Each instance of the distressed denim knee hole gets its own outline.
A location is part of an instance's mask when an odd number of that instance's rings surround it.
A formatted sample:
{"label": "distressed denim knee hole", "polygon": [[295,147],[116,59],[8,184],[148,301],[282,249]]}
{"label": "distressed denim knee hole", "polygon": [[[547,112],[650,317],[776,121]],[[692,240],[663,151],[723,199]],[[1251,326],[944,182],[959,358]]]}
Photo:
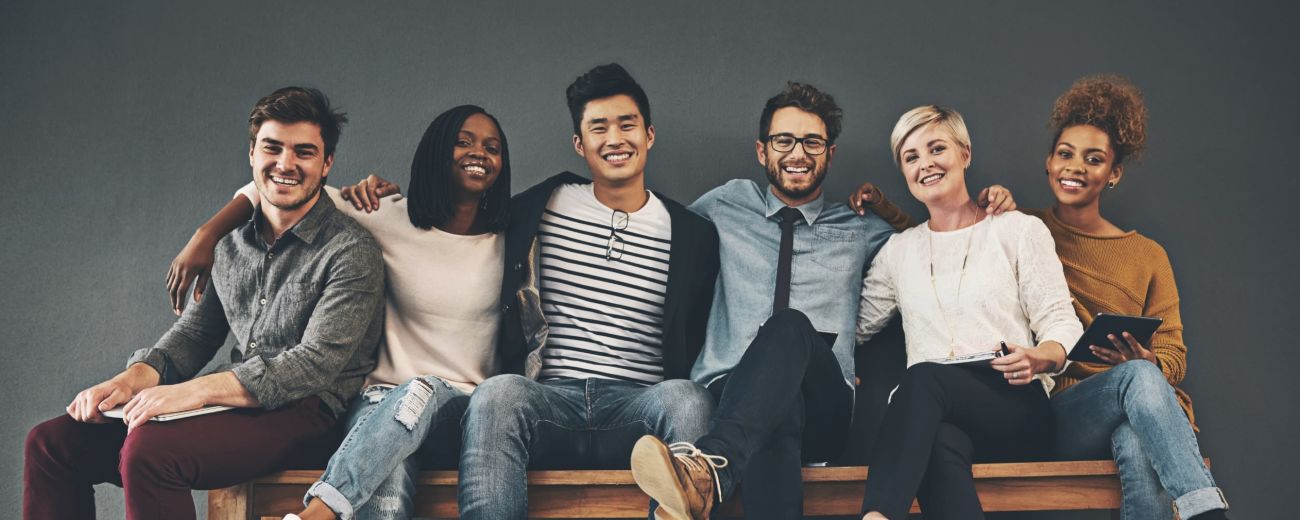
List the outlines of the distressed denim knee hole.
{"label": "distressed denim knee hole", "polygon": [[407,382],[407,392],[399,401],[395,418],[399,422],[409,431],[413,431],[428,402],[434,391],[433,387],[423,379],[417,378]]}

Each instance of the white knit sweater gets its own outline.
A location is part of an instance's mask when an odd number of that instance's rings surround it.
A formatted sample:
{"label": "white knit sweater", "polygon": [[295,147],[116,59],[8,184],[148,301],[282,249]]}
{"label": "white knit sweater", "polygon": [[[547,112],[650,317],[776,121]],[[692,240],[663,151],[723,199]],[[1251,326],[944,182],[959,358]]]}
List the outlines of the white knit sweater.
{"label": "white knit sweater", "polygon": [[[1051,235],[1040,219],[1017,212],[989,217],[970,227],[948,232],[931,231],[927,222],[892,237],[875,257],[864,281],[856,337],[859,344],[881,330],[897,311],[902,313],[908,366],[929,360],[998,350],[1000,341],[1029,347],[1052,339],[1069,350],[1083,333],[1071,303],[1071,298]],[[1049,392],[1054,382],[1044,373],[1038,377]],[[934,280],[930,276],[932,257]]]}

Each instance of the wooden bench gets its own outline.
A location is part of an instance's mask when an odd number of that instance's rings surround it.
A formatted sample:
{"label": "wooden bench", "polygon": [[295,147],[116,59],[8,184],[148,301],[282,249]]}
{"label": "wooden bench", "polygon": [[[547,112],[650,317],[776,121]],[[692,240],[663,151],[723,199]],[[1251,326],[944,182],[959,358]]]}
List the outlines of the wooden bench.
{"label": "wooden bench", "polygon": [[[1115,464],[1111,461],[1072,461],[1060,462],[977,464],[972,469],[983,507],[989,511],[1114,510],[1120,506],[1120,491]],[[530,517],[539,518],[646,518],[648,498],[637,488],[628,470],[592,470],[570,471],[549,470],[528,472]],[[247,520],[268,517],[275,518],[300,510],[305,490],[322,475],[320,470],[275,473],[234,487],[209,491],[209,520]],[[805,487],[805,514],[810,516],[857,515],[860,506],[868,467],[803,468]],[[457,518],[456,492],[457,473],[453,471],[427,471],[417,479],[417,516],[436,518]],[[739,500],[730,498],[714,516],[725,517],[740,513]]]}

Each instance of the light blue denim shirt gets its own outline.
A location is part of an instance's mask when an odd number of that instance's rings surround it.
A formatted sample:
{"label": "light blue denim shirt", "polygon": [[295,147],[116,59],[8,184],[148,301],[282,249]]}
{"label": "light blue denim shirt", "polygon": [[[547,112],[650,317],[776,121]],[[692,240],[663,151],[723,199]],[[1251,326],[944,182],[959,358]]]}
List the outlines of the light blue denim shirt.
{"label": "light blue denim shirt", "polygon": [[[786,205],[767,188],[749,180],[735,179],[703,195],[688,208],[715,223],[720,239],[720,272],[717,279],[704,348],[692,370],[692,379],[705,386],[735,367],[760,327],[772,315],[778,254],[781,235],[776,212]],[[822,197],[798,207],[805,220],[795,225],[791,277],[790,307],[806,313],[818,331],[839,334],[833,348],[846,382],[851,385],[854,374],[854,333],[864,272],[878,250],[895,230],[869,211],[866,217],[857,215],[844,203],[827,204]]]}

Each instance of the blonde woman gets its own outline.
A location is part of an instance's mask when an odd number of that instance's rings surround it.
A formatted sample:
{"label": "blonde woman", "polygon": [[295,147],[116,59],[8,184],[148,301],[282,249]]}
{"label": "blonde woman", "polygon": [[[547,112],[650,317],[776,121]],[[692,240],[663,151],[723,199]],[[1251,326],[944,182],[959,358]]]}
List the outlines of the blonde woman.
{"label": "blonde woman", "polygon": [[[1082,333],[1049,231],[1040,220],[1014,211],[991,217],[970,198],[964,175],[973,157],[965,122],[955,110],[931,105],[913,109],[902,116],[891,135],[893,154],[912,194],[928,208],[929,220],[890,239],[873,261],[863,287],[857,331],[859,344],[883,328],[896,312],[902,314],[909,368],[892,398],[872,458],[863,509],[865,519],[904,519],[915,496],[928,520],[983,518],[969,468],[973,461],[1036,458],[1048,456],[1052,442],[1052,416],[1047,394],[1053,384],[1049,376],[1064,367],[1067,351]],[[986,364],[945,364],[963,356],[1000,351],[1003,344],[1009,353]]]}

